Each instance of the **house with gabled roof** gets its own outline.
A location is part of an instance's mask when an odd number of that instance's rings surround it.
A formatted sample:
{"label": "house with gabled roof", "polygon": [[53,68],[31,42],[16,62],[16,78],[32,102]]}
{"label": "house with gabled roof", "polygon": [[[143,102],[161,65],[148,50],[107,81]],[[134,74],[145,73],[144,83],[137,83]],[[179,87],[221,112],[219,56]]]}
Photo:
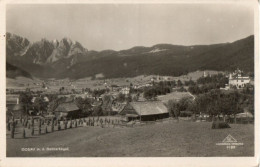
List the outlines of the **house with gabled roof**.
{"label": "house with gabled roof", "polygon": [[63,118],[75,118],[79,117],[79,114],[80,110],[75,103],[71,102],[69,102],[65,103],[67,102],[59,104],[55,110],[54,111],[56,118],[60,119]]}
{"label": "house with gabled roof", "polygon": [[131,102],[127,104],[124,108],[119,114],[126,117],[128,121],[134,120],[138,119],[142,121],[153,121],[169,117],[169,113],[167,108],[162,102],[158,101],[144,101],[140,102]]}

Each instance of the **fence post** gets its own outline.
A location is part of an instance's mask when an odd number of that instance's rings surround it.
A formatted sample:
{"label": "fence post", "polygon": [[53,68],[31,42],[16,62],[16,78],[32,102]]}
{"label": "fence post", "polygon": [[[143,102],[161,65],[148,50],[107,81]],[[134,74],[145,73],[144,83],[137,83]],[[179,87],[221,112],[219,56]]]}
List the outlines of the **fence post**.
{"label": "fence post", "polygon": [[67,127],[67,121],[64,121],[64,128],[66,131]]}
{"label": "fence post", "polygon": [[31,134],[33,137],[34,133],[34,127],[32,127]]}
{"label": "fence post", "polygon": [[51,132],[54,132],[54,119],[52,119],[51,130]]}
{"label": "fence post", "polygon": [[25,126],[23,127],[27,127],[28,123],[28,120],[25,120]]}
{"label": "fence post", "polygon": [[60,122],[58,122],[58,131],[62,130],[61,129]]}
{"label": "fence post", "polygon": [[7,125],[7,130],[10,131],[11,130],[10,123],[9,121]]}
{"label": "fence post", "polygon": [[32,117],[32,127],[34,127],[34,119]]}
{"label": "fence post", "polygon": [[41,119],[39,119],[39,136],[41,133]]}
{"label": "fence post", "polygon": [[69,128],[72,128],[72,119],[70,119],[70,124]]}
{"label": "fence post", "polygon": [[23,130],[23,138],[26,138],[26,133],[24,127]]}
{"label": "fence post", "polygon": [[14,138],[15,126],[15,122],[13,122],[13,125],[11,131],[11,138]]}

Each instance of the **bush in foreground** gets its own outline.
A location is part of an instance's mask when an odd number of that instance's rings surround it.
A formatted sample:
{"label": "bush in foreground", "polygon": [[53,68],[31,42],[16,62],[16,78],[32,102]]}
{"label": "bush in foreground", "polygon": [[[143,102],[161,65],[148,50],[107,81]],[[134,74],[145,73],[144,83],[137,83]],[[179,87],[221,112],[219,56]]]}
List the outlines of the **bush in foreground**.
{"label": "bush in foreground", "polygon": [[212,129],[219,129],[228,128],[232,128],[228,125],[229,124],[223,121],[214,121],[212,124]]}

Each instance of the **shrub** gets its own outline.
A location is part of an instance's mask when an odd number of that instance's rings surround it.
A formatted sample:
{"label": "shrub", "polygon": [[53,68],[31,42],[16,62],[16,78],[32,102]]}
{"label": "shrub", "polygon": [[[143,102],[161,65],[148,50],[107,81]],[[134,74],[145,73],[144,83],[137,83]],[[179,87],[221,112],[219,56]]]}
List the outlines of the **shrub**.
{"label": "shrub", "polygon": [[212,124],[212,129],[217,129],[230,128],[230,127],[226,122],[222,121],[214,121]]}

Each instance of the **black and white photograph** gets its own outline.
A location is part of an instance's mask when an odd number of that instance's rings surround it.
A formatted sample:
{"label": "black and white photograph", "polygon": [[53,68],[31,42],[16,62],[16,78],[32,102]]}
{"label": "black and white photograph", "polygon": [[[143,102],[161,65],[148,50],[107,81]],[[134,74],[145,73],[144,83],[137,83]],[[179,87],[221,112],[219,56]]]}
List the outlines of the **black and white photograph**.
{"label": "black and white photograph", "polygon": [[6,158],[60,158],[64,157],[77,158],[112,158],[191,157],[242,157],[253,158],[259,156],[256,143],[258,125],[256,106],[257,67],[259,63],[258,46],[258,1],[201,1],[191,1],[174,3],[174,1],[145,1],[141,3],[134,1],[110,1],[106,3],[68,3],[10,3],[6,2],[5,9],[5,30],[3,35],[5,56],[1,55],[4,61],[3,74],[4,84],[1,96],[3,103],[3,132]]}

